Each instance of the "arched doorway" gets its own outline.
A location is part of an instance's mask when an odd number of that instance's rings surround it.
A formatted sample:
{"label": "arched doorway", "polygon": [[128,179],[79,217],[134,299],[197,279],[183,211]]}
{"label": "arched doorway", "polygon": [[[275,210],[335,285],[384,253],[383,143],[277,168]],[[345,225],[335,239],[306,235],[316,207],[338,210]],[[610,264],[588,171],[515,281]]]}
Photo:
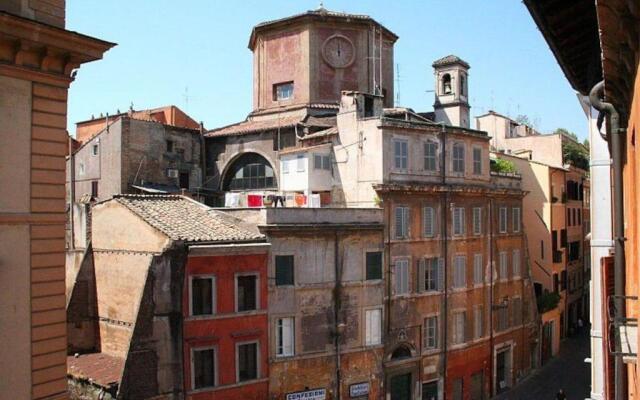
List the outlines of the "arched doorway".
{"label": "arched doorway", "polygon": [[259,154],[255,153],[245,153],[236,158],[227,169],[222,182],[222,190],[226,191],[241,190],[246,190],[277,189],[277,182],[274,169],[266,158]]}

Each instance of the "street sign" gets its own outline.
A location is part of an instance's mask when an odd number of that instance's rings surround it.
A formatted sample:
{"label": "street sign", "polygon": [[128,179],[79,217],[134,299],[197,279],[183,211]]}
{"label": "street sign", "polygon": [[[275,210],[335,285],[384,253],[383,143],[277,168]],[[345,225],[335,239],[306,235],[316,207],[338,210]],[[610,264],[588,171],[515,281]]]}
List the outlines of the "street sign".
{"label": "street sign", "polygon": [[368,395],[369,393],[369,383],[367,382],[362,382],[364,383],[359,383],[350,385],[349,387],[350,397],[353,398]]}

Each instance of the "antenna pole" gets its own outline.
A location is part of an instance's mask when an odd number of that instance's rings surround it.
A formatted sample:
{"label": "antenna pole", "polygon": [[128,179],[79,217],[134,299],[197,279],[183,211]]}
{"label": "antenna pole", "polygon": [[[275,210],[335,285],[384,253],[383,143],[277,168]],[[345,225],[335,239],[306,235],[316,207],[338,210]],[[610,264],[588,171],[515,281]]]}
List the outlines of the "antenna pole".
{"label": "antenna pole", "polygon": [[382,48],[383,50],[382,41],[382,31],[380,28],[379,33],[380,31],[379,38],[379,45],[380,43],[379,50],[379,58],[380,56],[379,63],[379,74],[380,86],[380,90],[378,94],[382,95],[382,84],[383,80],[382,69],[382,53],[383,55]]}
{"label": "antenna pole", "polygon": [[373,51],[373,55],[372,59],[373,65],[372,72],[373,70],[373,94],[375,94],[377,85],[376,84],[376,47],[375,32],[375,28],[376,27],[372,26],[373,34],[372,32]]}
{"label": "antenna pole", "polygon": [[396,106],[400,104],[400,80],[401,82],[400,75],[400,67],[398,62],[396,65],[396,84],[397,88],[396,93]]}

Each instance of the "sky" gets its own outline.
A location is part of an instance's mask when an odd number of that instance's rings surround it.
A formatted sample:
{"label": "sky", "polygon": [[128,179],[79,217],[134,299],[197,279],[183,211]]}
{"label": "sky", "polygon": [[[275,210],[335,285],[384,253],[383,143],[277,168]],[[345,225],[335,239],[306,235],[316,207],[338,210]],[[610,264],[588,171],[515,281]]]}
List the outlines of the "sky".
{"label": "sky", "polygon": [[[185,0],[180,2],[165,0],[67,0],[67,29],[117,43],[101,60],[82,65],[70,90],[68,117],[69,132],[73,134],[76,122],[104,114],[127,110],[132,103],[135,110],[174,104],[211,129],[244,120],[252,107],[252,57],[247,45],[252,26],[262,21],[280,18],[317,8],[318,0]],[[586,136],[586,120],[572,89],[523,3],[518,0],[324,0],[324,7],[330,10],[369,15],[399,36],[395,49],[397,105],[409,107],[417,111],[431,111],[434,98],[432,61],[453,53],[471,64],[468,83],[472,117],[491,110],[514,117],[525,113],[540,132],[550,132],[560,127],[573,131],[583,140]]]}

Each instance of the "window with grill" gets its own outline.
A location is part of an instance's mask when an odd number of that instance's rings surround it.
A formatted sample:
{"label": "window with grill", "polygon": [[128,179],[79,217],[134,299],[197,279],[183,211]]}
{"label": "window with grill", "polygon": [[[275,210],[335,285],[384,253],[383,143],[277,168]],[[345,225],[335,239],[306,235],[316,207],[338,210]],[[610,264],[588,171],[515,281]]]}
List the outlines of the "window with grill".
{"label": "window with grill", "polygon": [[276,355],[279,357],[293,356],[295,352],[294,344],[295,342],[295,338],[294,317],[287,317],[285,318],[278,318],[276,321]]}
{"label": "window with grill", "polygon": [[276,286],[294,285],[294,255],[276,255],[275,258]]}
{"label": "window with grill", "polygon": [[454,261],[453,288],[462,288],[466,287],[466,256],[459,255],[454,257]]}
{"label": "window with grill", "polygon": [[438,346],[438,316],[431,316],[424,319],[424,348],[428,350],[436,349]]}
{"label": "window with grill", "polygon": [[466,312],[464,311],[453,312],[453,327],[452,338],[453,344],[462,344],[465,342],[466,316]]}
{"label": "window with grill", "polygon": [[238,382],[253,380],[258,378],[258,342],[253,342],[251,343],[246,343],[237,345],[237,378]]}
{"label": "window with grill", "polygon": [[453,149],[452,166],[453,172],[464,173],[465,167],[465,163],[464,156],[465,150],[464,145],[459,143],[453,145]]}
{"label": "window with grill", "polygon": [[476,175],[481,175],[482,173],[482,150],[479,148],[474,148],[473,151],[473,173]]}
{"label": "window with grill", "polygon": [[507,231],[508,216],[508,212],[507,207],[500,207],[499,210],[499,232],[502,233],[506,233]]}
{"label": "window with grill", "polygon": [[408,142],[405,140],[396,139],[394,142],[394,165],[396,169],[406,170],[408,167]]}
{"label": "window with grill", "polygon": [[460,236],[465,234],[465,209],[461,207],[454,207],[452,213],[453,211],[453,235]]}
{"label": "window with grill", "polygon": [[508,265],[507,252],[503,252],[505,251],[499,253],[499,278],[504,280],[508,279]]}
{"label": "window with grill", "polygon": [[518,207],[514,207],[512,210],[513,215],[512,216],[513,222],[512,220],[513,228],[513,232],[516,233],[520,232],[521,228],[521,209]]}
{"label": "window with grill", "polygon": [[424,144],[424,169],[427,171],[436,171],[437,167],[437,143],[429,141]]}
{"label": "window with grill", "polygon": [[215,376],[216,362],[215,363],[216,352],[214,348],[204,348],[200,349],[192,349],[192,385],[193,389],[199,389],[211,387],[214,387],[216,382]]}
{"label": "window with grill", "polygon": [[409,260],[405,259],[395,261],[395,294],[398,295],[405,294],[409,293]]}
{"label": "window with grill", "polygon": [[435,234],[435,211],[433,207],[428,206],[423,208],[423,235],[426,237],[433,237]]}
{"label": "window with grill", "polygon": [[483,259],[482,253],[478,253],[474,255],[474,284],[482,284],[484,280]]}
{"label": "window with grill", "polygon": [[190,290],[191,304],[191,315],[195,316],[200,315],[210,315],[215,313],[215,281],[214,277],[192,277],[191,280]]}
{"label": "window with grill", "polygon": [[237,296],[236,300],[237,304],[237,311],[240,312],[256,310],[258,308],[257,277],[256,275],[242,275],[236,277],[236,282]]}
{"label": "window with grill", "polygon": [[376,251],[378,252],[366,252],[366,280],[378,280],[382,279],[382,268],[383,256],[382,252]]}
{"label": "window with grill", "polygon": [[[254,153],[246,153],[238,158],[231,166],[228,173],[225,175],[224,186],[224,190],[236,190],[257,189],[270,188],[275,187],[274,171],[267,160],[263,157]],[[283,165],[287,162],[283,160]]]}
{"label": "window with grill", "polygon": [[481,235],[482,233],[482,208],[480,207],[474,207],[473,210],[473,234],[476,235]]}
{"label": "window with grill", "polygon": [[399,206],[395,208],[395,237],[398,239],[409,238],[409,207],[403,206]]}
{"label": "window with grill", "polygon": [[515,277],[520,277],[521,275],[521,262],[520,251],[520,249],[513,250],[513,259],[512,263],[513,275]]}

